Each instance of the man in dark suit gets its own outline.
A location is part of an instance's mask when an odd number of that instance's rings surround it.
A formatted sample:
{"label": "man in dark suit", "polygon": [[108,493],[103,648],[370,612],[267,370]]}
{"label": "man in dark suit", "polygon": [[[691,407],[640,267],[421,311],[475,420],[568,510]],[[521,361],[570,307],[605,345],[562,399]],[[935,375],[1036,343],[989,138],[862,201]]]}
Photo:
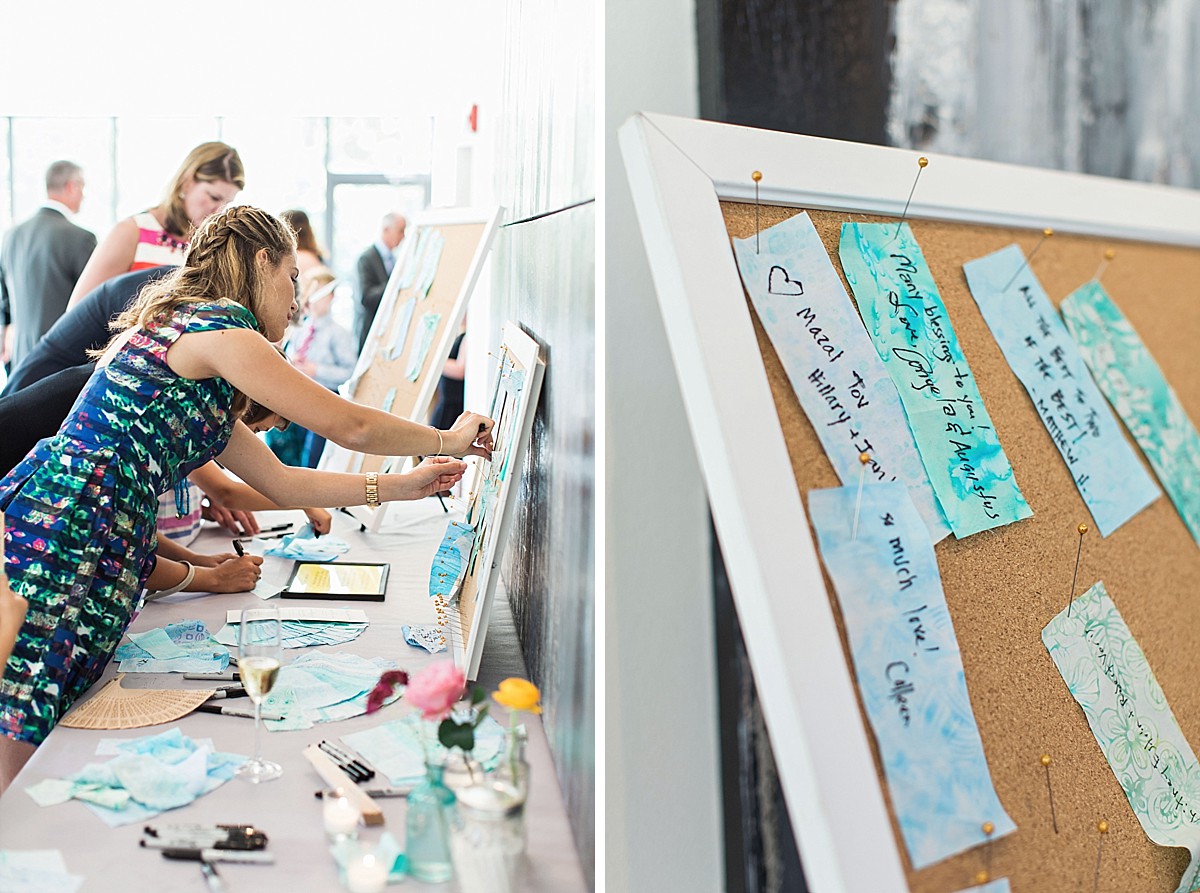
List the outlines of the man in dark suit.
{"label": "man in dark suit", "polygon": [[354,333],[361,353],[385,290],[395,262],[396,250],[404,237],[407,219],[398,214],[390,213],[384,216],[379,240],[361,254],[357,261],[357,287],[355,297]]}
{"label": "man in dark suit", "polygon": [[0,248],[0,328],[5,328],[3,344],[9,349],[0,348],[0,355],[13,366],[20,362],[65,310],[72,290],[97,243],[94,234],[72,223],[69,218],[77,212],[82,202],[84,183],[81,167],[69,161],[55,161],[46,172],[46,201],[32,217],[9,231]]}
{"label": "man in dark suit", "polygon": [[176,269],[173,265],[141,269],[108,279],[92,291],[81,301],[61,316],[22,361],[13,365],[6,384],[0,392],[0,398],[16,393],[38,381],[70,367],[93,362],[88,351],[104,348],[114,334],[109,328],[110,319],[126,310],[134,301],[144,285],[161,278]]}

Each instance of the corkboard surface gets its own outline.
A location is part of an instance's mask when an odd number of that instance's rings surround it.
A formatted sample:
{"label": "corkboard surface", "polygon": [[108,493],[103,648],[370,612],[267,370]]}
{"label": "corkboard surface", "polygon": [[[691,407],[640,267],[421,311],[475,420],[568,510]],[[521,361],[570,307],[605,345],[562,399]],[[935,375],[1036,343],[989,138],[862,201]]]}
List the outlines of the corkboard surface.
{"label": "corkboard surface", "polygon": [[[996,790],[1018,830],[1006,837],[920,871],[912,871],[893,814],[893,829],[912,893],[950,893],[971,885],[990,860],[992,877],[1008,876],[1014,893],[1092,891],[1099,844],[1096,821],[1107,819],[1098,890],[1172,893],[1188,862],[1187,850],[1156,846],[1143,832],[1088,726],[1041,641],[1041,629],[1068,601],[1081,521],[1093,528],[1084,541],[1077,592],[1101,579],[1142,648],[1188,741],[1200,753],[1200,552],[1166,494],[1105,539],[1100,537],[1070,476],[1021,383],[1010,370],[968,290],[961,265],[1017,241],[1028,257],[1041,238],[1041,231],[909,219],[1021,488],[1035,514],[1032,518],[956,541],[952,535],[934,548],[961,652],[968,689]],[[1031,264],[1054,305],[1096,273],[1105,248],[1117,251],[1102,277],[1103,285],[1142,338],[1193,420],[1200,419],[1200,298],[1200,250],[1058,234],[1043,245]],[[791,388],[779,360],[746,297],[800,492],[840,484]],[[895,219],[840,212],[809,212],[839,273],[838,244],[841,222]],[[755,230],[755,206],[728,202],[721,204],[731,238],[751,236]],[[762,230],[798,213],[799,209],[759,206]],[[1038,758],[1052,755],[1051,777],[1059,834],[1053,832],[1045,772]],[[825,579],[851,674],[848,639],[828,574]],[[884,777],[872,736],[877,774]]]}
{"label": "corkboard surface", "polygon": [[[428,405],[417,405],[421,389],[430,376],[439,378],[457,330],[458,320],[451,316],[486,228],[484,223],[430,225],[444,235],[445,242],[434,280],[427,296],[417,301],[403,349],[397,359],[388,359],[385,352],[390,347],[399,327],[404,305],[416,293],[414,288],[402,289],[391,306],[388,317],[374,320],[369,339],[379,339],[380,348],[359,381],[353,397],[355,402],[377,408],[382,408],[389,389],[396,387],[396,396],[390,414],[424,423],[431,401],[420,401]],[[428,313],[438,313],[441,317],[417,381],[410,381],[406,375],[410,351],[419,333],[421,316]],[[381,471],[386,458],[367,454],[357,471]],[[358,454],[346,453],[346,465],[328,469],[336,471],[350,470]],[[447,330],[452,324],[455,328],[447,341]],[[445,339],[445,351],[438,350]]]}

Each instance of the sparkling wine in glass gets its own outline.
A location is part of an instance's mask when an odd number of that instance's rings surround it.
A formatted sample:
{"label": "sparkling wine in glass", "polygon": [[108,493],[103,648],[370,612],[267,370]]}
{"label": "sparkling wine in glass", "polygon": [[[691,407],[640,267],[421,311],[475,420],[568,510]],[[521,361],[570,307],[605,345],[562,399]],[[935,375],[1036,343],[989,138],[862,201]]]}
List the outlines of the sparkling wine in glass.
{"label": "sparkling wine in glass", "polygon": [[272,780],[282,776],[280,764],[261,758],[260,735],[262,703],[274,685],[282,662],[281,619],[276,604],[247,609],[242,612],[239,633],[238,671],[242,684],[255,706],[255,731],[254,758],[243,764],[236,772],[238,778],[254,783]]}

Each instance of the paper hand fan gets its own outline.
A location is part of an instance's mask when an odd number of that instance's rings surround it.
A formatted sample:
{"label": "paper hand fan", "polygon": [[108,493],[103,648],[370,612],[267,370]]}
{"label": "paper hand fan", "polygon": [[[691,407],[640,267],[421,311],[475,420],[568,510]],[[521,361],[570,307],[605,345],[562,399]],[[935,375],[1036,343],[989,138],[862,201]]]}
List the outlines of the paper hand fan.
{"label": "paper hand fan", "polygon": [[166,723],[184,716],[209,699],[213,691],[202,689],[180,690],[128,689],[120,687],[125,674],[118,674],[95,695],[69,711],[59,724],[66,727],[89,729],[127,729]]}

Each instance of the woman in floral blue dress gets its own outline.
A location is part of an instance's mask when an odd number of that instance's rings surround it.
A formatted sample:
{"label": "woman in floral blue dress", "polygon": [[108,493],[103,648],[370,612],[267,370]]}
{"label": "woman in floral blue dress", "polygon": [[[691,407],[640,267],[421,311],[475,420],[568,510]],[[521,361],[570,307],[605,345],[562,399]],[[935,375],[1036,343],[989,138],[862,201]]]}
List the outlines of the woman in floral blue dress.
{"label": "woman in floral blue dress", "polygon": [[[198,466],[214,458],[279,505],[334,506],[423,497],[444,489],[459,478],[466,466],[448,456],[490,455],[492,421],[466,412],[449,431],[440,431],[344,400],[293,368],[274,348],[295,310],[295,239],[287,225],[257,208],[240,205],[209,218],[196,233],[182,266],[146,291],[115,324],[124,330],[115,337],[57,436],[41,441],[0,484],[0,511],[5,513],[6,570],[13,590],[29,602],[28,614],[0,681],[0,791],[69,708],[99,677],[131,620],[151,568],[157,498]],[[245,425],[235,422],[251,399],[345,447],[373,454],[435,456],[407,474],[357,475],[285,467]]]}

